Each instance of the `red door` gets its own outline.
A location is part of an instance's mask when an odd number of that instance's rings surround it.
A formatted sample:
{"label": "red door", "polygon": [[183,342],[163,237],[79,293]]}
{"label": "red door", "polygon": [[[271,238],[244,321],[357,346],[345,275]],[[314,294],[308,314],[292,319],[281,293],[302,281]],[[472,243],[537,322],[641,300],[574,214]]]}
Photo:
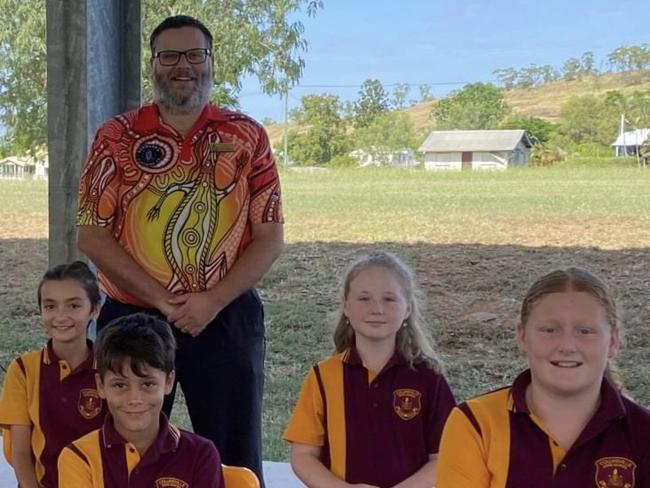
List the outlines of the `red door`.
{"label": "red door", "polygon": [[462,152],[462,157],[461,155],[462,161],[462,170],[472,170],[472,152]]}

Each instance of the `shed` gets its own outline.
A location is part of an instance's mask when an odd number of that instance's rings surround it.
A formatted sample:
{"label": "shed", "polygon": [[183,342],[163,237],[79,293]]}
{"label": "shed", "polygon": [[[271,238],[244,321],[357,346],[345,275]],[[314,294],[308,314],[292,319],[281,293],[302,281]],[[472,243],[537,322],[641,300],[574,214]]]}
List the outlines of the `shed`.
{"label": "shed", "polygon": [[610,145],[614,148],[615,156],[636,156],[640,154],[640,149],[650,138],[650,128],[646,128],[644,129],[638,129],[621,133],[617,138],[615,142]]}
{"label": "shed", "polygon": [[530,149],[537,141],[524,130],[464,130],[432,131],[418,150],[424,154],[424,163],[425,169],[438,170],[464,170],[479,169],[502,170],[514,166],[522,166],[528,163],[530,156]]}

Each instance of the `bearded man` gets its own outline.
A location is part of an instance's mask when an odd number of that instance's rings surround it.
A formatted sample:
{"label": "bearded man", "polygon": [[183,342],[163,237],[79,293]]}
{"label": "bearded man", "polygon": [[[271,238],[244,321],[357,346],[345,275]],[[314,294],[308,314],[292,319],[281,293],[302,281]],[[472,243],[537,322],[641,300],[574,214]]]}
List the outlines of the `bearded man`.
{"label": "bearded man", "polygon": [[[254,287],[283,250],[283,222],[278,173],[267,136],[262,127],[248,116],[209,104],[214,70],[212,34],[201,22],[189,16],[176,16],[165,19],[152,33],[150,39],[154,103],[114,117],[98,130],[81,176],[77,224],[79,248],[98,266],[98,279],[107,298],[98,320],[98,331],[115,318],[140,311],[165,318],[172,325],[178,345],[175,374],[184,394],[194,431],[214,441],[225,464],[250,467],[262,480],[261,455],[261,410],[263,379],[264,339],[263,308]],[[148,408],[145,379],[141,395],[130,407],[133,415],[142,415]],[[170,414],[174,396],[167,399],[165,413]]]}

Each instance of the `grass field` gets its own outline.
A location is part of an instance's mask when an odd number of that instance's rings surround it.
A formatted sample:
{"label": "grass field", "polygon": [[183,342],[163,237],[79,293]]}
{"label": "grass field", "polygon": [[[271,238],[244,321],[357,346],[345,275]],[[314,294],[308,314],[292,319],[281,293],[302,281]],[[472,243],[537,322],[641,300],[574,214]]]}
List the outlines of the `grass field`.
{"label": "grass field", "polygon": [[[618,361],[629,393],[644,405],[650,405],[650,312],[647,302],[650,278],[650,171],[629,167],[588,168],[575,166],[519,170],[500,173],[433,173],[414,170],[360,169],[308,172],[286,170],[282,173],[287,244],[286,251],[259,286],[267,307],[267,379],[264,417],[265,459],[286,460],[286,449],[280,438],[303,376],[311,365],[331,352],[331,328],[338,306],[340,277],[352,260],[370,252],[388,250],[397,254],[413,267],[419,280],[426,319],[446,365],[447,375],[459,399],[508,383],[523,364],[515,351],[513,330],[519,303],[528,283],[538,274],[556,266],[574,264],[586,266],[602,275],[617,292],[624,312],[626,342]],[[35,285],[46,266],[47,200],[45,183],[0,181],[0,262],[4,275],[0,288],[4,306],[0,311],[0,364],[6,365],[13,356],[43,343],[35,302]],[[175,413],[176,422],[187,425],[182,405]]]}

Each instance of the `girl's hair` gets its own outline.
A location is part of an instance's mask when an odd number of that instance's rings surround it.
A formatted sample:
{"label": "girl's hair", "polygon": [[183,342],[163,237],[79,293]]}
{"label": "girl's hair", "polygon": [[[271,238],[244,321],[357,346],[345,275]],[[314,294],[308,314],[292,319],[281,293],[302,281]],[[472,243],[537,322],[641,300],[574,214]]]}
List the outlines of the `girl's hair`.
{"label": "girl's hair", "polygon": [[75,261],[69,264],[64,264],[56,266],[48,270],[43,276],[38,286],[37,297],[38,299],[39,309],[41,304],[41,291],[44,283],[50,281],[56,281],[73,280],[79,283],[86,293],[93,309],[100,304],[101,298],[99,288],[97,282],[96,277],[85,263],[81,261]]}
{"label": "girl's hair", "polygon": [[[396,342],[396,349],[412,368],[419,363],[424,363],[436,372],[441,372],[442,366],[432,345],[432,341],[427,335],[419,319],[419,309],[416,297],[417,292],[413,275],[409,268],[391,253],[382,253],[362,259],[354,264],[349,270],[344,281],[342,303],[347,299],[350,289],[351,282],[363,271],[373,268],[383,268],[393,273],[400,283],[403,296],[411,308],[411,313],[397,333]],[[354,343],[354,331],[342,310],[334,334],[335,351],[339,353],[349,349]]]}
{"label": "girl's hair", "polygon": [[[607,321],[613,331],[617,327],[620,331],[620,324],[616,301],[608,286],[598,277],[585,269],[574,267],[563,269],[558,269],[550,272],[539,278],[532,284],[523,300],[520,315],[521,327],[525,326],[536,303],[547,295],[554,293],[569,292],[584,292],[596,299],[605,312]],[[605,372],[605,376],[621,389],[622,382],[613,362],[609,360]]]}

